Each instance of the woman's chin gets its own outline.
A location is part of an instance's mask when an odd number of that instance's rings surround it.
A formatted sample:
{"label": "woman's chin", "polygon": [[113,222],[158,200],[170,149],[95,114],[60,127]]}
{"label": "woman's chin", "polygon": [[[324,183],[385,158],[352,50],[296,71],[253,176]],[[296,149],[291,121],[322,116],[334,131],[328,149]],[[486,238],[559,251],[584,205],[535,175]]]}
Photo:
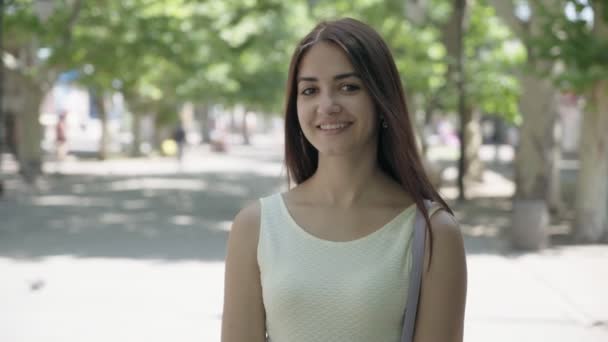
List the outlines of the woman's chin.
{"label": "woman's chin", "polygon": [[335,145],[333,146],[323,146],[320,148],[316,148],[319,152],[319,156],[328,157],[344,157],[348,156],[353,155],[356,149],[351,146],[339,146]]}

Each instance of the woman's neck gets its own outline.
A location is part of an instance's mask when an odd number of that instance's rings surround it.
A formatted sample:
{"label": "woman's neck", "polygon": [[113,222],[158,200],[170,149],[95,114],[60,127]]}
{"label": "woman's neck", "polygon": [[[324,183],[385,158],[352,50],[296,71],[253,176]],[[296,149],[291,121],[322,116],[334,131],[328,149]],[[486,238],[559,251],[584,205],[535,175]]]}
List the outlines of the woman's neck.
{"label": "woman's neck", "polygon": [[353,155],[333,156],[319,155],[319,162],[318,167],[315,173],[308,182],[309,189],[314,190],[315,196],[320,201],[328,205],[344,208],[352,207],[359,203],[366,202],[373,194],[384,181],[385,176],[378,165],[376,153],[364,153],[358,156]]}

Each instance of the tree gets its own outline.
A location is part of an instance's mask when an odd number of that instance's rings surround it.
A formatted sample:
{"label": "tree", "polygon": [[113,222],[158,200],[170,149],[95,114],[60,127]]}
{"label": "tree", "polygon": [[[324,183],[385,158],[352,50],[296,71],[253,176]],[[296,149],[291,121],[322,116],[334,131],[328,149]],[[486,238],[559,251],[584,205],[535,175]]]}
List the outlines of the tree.
{"label": "tree", "polygon": [[471,135],[466,134],[471,123],[474,119],[467,107],[465,84],[466,73],[464,66],[464,35],[465,15],[467,7],[467,0],[456,0],[454,4],[452,19],[449,21],[454,23],[454,51],[451,51],[450,57],[454,59],[454,71],[450,76],[454,76],[458,97],[458,111],[460,119],[460,128],[459,132],[460,142],[460,156],[458,166],[459,173],[458,177],[459,199],[464,201],[465,197],[464,179],[465,173],[470,167],[471,155],[467,155],[467,147],[470,143],[470,139]]}
{"label": "tree", "polygon": [[[605,133],[608,129],[608,67],[606,63],[608,59],[608,4],[602,0],[591,0],[586,2],[570,0],[562,3],[574,10],[574,16],[568,16],[564,10],[564,6],[556,8],[541,2],[536,3],[543,18],[541,35],[534,37],[537,56],[545,60],[556,60],[561,69],[560,73],[554,78],[558,87],[575,92],[585,97],[587,103],[583,119],[579,156],[580,161],[579,174],[577,180],[575,232],[575,236],[578,241],[594,243],[604,239],[608,240],[608,217],[606,212],[608,196],[608,139]],[[583,15],[584,11],[594,13],[591,21]]]}
{"label": "tree", "polygon": [[[289,27],[287,11],[291,8],[278,1],[243,2],[237,1],[193,3],[191,8],[185,10],[188,14],[182,21],[188,28],[186,50],[181,50],[185,61],[176,64],[177,69],[164,79],[164,83],[172,84],[174,93],[177,99],[195,103],[204,126],[203,137],[209,138],[209,125],[208,110],[212,103],[221,103],[229,107],[246,106],[245,114],[250,110],[261,110],[265,112],[275,112],[280,108],[289,52],[288,45],[293,39],[292,32]],[[243,131],[246,141],[248,138],[247,132]],[[205,13],[204,17],[199,13]]]}
{"label": "tree", "polygon": [[[608,172],[608,158],[603,147],[606,142],[603,134],[608,126],[608,105],[604,101],[606,93],[606,75],[607,19],[605,2],[599,1],[549,0],[534,0],[523,3],[531,16],[523,25],[515,19],[513,2],[493,1],[495,7],[499,10],[526,44],[530,68],[524,83],[528,100],[522,99],[522,104],[542,114],[531,115],[532,111],[525,116],[520,149],[518,153],[518,197],[546,199],[555,187],[550,184],[555,182],[549,176],[555,162],[550,151],[554,147],[553,126],[555,119],[554,99],[557,89],[574,92],[587,98],[587,108],[583,120],[580,148],[580,164],[576,200],[575,236],[579,241],[594,242],[607,235],[606,210],[608,203],[606,176]],[[585,11],[593,13],[594,17],[591,22],[582,15]],[[567,15],[566,8],[572,9],[576,14],[572,17]],[[544,168],[538,161],[544,161]]]}
{"label": "tree", "polygon": [[526,64],[518,74],[522,88],[519,104],[523,117],[516,156],[515,171],[516,194],[513,200],[513,219],[511,240],[515,248],[534,249],[540,248],[548,243],[547,225],[549,213],[547,204],[556,209],[560,206],[556,192],[552,190],[558,182],[552,176],[558,164],[554,157],[557,146],[553,132],[557,115],[555,104],[557,90],[546,75],[553,69],[553,61],[536,58],[533,49],[535,45],[529,37],[540,35],[542,19],[535,4],[520,3],[520,9],[527,16],[517,16],[515,1],[491,0],[492,4],[501,18],[524,45],[526,53]]}
{"label": "tree", "polygon": [[[74,43],[70,48],[54,54],[53,61],[58,62],[63,61],[64,68],[88,69],[78,81],[93,90],[100,115],[102,129],[99,156],[103,160],[107,154],[107,145],[110,139],[107,130],[107,118],[104,97],[109,93],[120,91],[126,96],[127,102],[132,104],[134,146],[132,154],[137,156],[139,141],[139,110],[152,108],[145,103],[157,104],[159,109],[171,107],[166,105],[158,105],[158,101],[168,102],[175,99],[168,91],[163,93],[166,75],[177,72],[175,65],[189,63],[180,53],[186,49],[185,31],[181,28],[181,20],[186,16],[176,9],[185,3],[176,0],[159,4],[149,4],[143,0],[129,2],[109,1],[101,9],[98,4],[90,3],[84,4],[79,24],[73,32]],[[175,118],[175,109],[172,115],[167,116]],[[173,103],[173,107],[177,109],[177,103]]]}
{"label": "tree", "polygon": [[436,76],[422,76],[434,81],[439,86],[433,87],[426,101],[427,118],[434,109],[441,109],[446,112],[458,112],[460,121],[461,145],[458,180],[461,199],[465,193],[465,178],[469,180],[479,179],[483,171],[483,165],[479,157],[479,149],[482,140],[479,119],[479,112],[497,115],[512,123],[517,123],[521,118],[516,104],[519,93],[519,83],[512,73],[521,63],[522,59],[521,49],[511,42],[513,38],[508,29],[500,23],[493,9],[483,1],[456,2],[436,0],[409,2],[410,16],[417,26],[427,26],[437,31],[442,64],[441,73]]}
{"label": "tree", "polygon": [[47,56],[43,53],[48,51],[46,41],[53,41],[57,43],[57,50],[70,45],[72,28],[80,10],[81,1],[77,0],[70,3],[60,2],[50,2],[46,3],[23,0],[15,0],[4,6],[3,13],[5,17],[4,30],[6,40],[3,52],[9,64],[2,63],[6,71],[7,84],[12,84],[14,95],[6,105],[9,110],[17,114],[17,157],[21,174],[27,182],[34,182],[42,171],[42,152],[40,146],[42,133],[39,121],[39,106],[43,96],[52,86],[59,72],[47,63]]}

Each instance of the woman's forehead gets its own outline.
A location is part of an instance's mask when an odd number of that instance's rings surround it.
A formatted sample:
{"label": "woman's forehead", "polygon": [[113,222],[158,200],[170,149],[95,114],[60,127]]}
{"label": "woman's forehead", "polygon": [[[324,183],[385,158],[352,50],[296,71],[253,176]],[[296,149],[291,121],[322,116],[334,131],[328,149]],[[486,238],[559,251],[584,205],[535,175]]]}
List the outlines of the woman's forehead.
{"label": "woman's forehead", "polygon": [[327,77],[332,78],[337,75],[351,73],[355,71],[352,64],[343,50],[337,45],[325,42],[319,42],[310,47],[304,54],[300,62],[298,77]]}

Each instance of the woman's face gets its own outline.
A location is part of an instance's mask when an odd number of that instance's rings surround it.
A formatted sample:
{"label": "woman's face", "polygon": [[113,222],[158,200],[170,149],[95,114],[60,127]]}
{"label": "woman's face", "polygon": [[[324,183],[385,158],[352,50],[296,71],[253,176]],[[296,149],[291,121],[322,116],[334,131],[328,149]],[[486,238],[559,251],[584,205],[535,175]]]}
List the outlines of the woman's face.
{"label": "woman's face", "polygon": [[321,154],[332,155],[356,154],[367,150],[376,151],[378,126],[373,101],[362,81],[356,73],[345,53],[338,47],[332,44],[324,42],[319,42],[312,46],[305,54],[300,63],[297,78],[297,109],[299,122],[305,136],[308,140]]}

